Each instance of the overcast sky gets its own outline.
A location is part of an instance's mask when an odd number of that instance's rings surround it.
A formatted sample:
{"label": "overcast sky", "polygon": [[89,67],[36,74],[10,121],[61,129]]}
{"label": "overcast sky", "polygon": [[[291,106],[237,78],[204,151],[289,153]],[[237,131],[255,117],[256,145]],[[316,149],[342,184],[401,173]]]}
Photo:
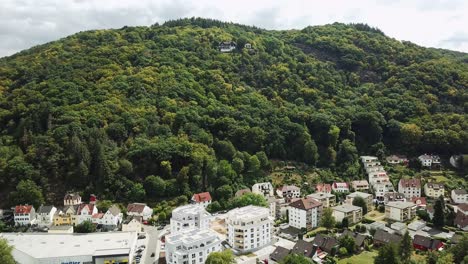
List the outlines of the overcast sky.
{"label": "overcast sky", "polygon": [[408,40],[423,46],[443,48],[468,52],[468,0],[316,0],[300,1],[284,0],[233,0],[229,1],[195,0],[191,1],[171,0],[0,0],[0,57],[7,56],[24,49],[51,41],[81,31],[93,29],[120,28],[124,26],[149,25],[171,19],[194,16],[212,18],[256,26],[268,29],[300,29],[310,25],[319,25],[336,22],[361,22],[380,28],[389,36],[402,40]]}

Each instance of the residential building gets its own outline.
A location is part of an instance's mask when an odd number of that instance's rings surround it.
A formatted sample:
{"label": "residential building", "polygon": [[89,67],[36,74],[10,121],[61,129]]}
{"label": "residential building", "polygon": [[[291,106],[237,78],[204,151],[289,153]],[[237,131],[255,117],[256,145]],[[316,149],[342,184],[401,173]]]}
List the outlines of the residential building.
{"label": "residential building", "polygon": [[320,218],[323,207],[321,203],[316,200],[312,198],[303,198],[293,202],[289,204],[288,213],[289,225],[298,229],[306,228],[308,230],[318,227],[320,223]]}
{"label": "residential building", "polygon": [[351,184],[352,188],[356,191],[368,191],[369,189],[369,184],[367,180],[358,180],[356,181],[352,181]]}
{"label": "residential building", "polygon": [[328,236],[324,236],[323,234],[318,233],[315,237],[312,243],[316,248],[318,248],[323,251],[327,252],[329,254],[333,254],[331,253],[338,250],[339,244],[338,240],[336,238]]}
{"label": "residential building", "polygon": [[77,216],[78,206],[80,205],[67,205],[69,206],[65,206],[61,209],[58,209],[54,215],[53,222],[54,226],[61,226],[74,225],[77,221]]}
{"label": "residential building", "polygon": [[395,230],[395,232],[401,235],[405,235],[404,234],[407,230],[407,225],[405,223],[399,222],[394,222],[396,223],[392,223],[390,227],[391,229]]}
{"label": "residential building", "polygon": [[332,184],[326,184],[320,183],[316,185],[316,192],[331,193],[332,190],[331,185]]}
{"label": "residential building", "polygon": [[295,198],[299,198],[301,193],[299,187],[292,185],[287,185],[277,188],[276,192],[278,197],[283,198],[290,199]]}
{"label": "residential building", "polygon": [[276,263],[280,263],[289,255],[291,250],[289,249],[287,249],[281,246],[277,246],[273,253],[271,254],[270,255],[270,259],[276,262]]}
{"label": "residential building", "polygon": [[375,233],[373,237],[374,245],[375,246],[379,246],[391,243],[396,244],[397,244],[401,243],[402,239],[402,236],[395,234],[389,233],[383,229],[381,228],[377,228]]}
{"label": "residential building", "polygon": [[98,200],[96,195],[92,194],[90,196],[89,203],[92,204],[96,204]]}
{"label": "residential building", "polygon": [[138,216],[128,216],[122,223],[122,231],[125,232],[142,232],[143,229],[142,220],[143,222],[142,217]]}
{"label": "residential building", "polygon": [[378,158],[374,156],[361,156],[360,159],[361,157],[361,162],[363,163],[378,162]]}
{"label": "residential building", "polygon": [[370,185],[373,185],[379,183],[389,182],[389,177],[385,171],[380,170],[378,171],[370,172],[368,173],[368,177]]}
{"label": "residential building", "polygon": [[460,204],[463,203],[468,203],[468,194],[466,190],[464,189],[455,189],[451,191],[451,197],[454,203]]}
{"label": "residential building", "polygon": [[133,204],[128,204],[127,209],[127,215],[132,216],[138,216],[142,217],[143,221],[145,221],[151,218],[153,213],[153,209],[152,209],[145,204],[143,203],[131,203]]}
{"label": "residential building", "polygon": [[201,193],[198,193],[193,195],[191,199],[191,202],[195,204],[203,206],[205,208],[207,208],[208,205],[211,204],[212,200],[211,196],[209,192],[205,192]]}
{"label": "residential building", "polygon": [[211,215],[206,211],[204,207],[193,204],[187,205],[178,207],[172,211],[172,216],[170,221],[171,233],[175,233],[180,232],[185,229],[189,229],[193,228],[204,229],[209,228],[210,218],[211,220]]}
{"label": "residential building", "polygon": [[77,214],[76,212],[77,217],[75,222],[73,223],[76,225],[83,223],[85,221],[93,221],[92,217],[93,215],[98,213],[97,207],[93,204],[80,204],[78,207]]}
{"label": "residential building", "polygon": [[394,188],[392,183],[388,181],[388,182],[377,183],[373,185],[374,195],[375,193],[376,198],[378,198],[382,199],[386,193],[390,192],[394,192]]}
{"label": "residential building", "polygon": [[391,155],[387,157],[386,158],[387,163],[393,165],[400,164],[404,164],[404,165],[408,164],[408,160],[405,156],[397,155]]}
{"label": "residential building", "polygon": [[235,197],[239,197],[245,195],[243,194],[251,193],[251,190],[249,188],[245,188],[245,189],[238,190],[235,194]]}
{"label": "residential building", "polygon": [[20,226],[24,226],[34,224],[36,221],[36,213],[34,207],[31,205],[19,205],[15,207],[14,214],[14,219],[15,225]]}
{"label": "residential building", "polygon": [[463,203],[465,204],[459,204],[458,207],[457,205],[456,216],[454,220],[454,224],[459,228],[465,231],[468,231],[468,203]]}
{"label": "residential building", "polygon": [[426,197],[413,197],[411,201],[419,208],[425,208],[427,204]]}
{"label": "residential building", "polygon": [[367,237],[366,235],[355,232],[353,232],[348,229],[347,229],[341,234],[340,238],[342,238],[346,236],[348,236],[354,239],[355,244],[359,249],[363,249],[364,245],[364,241],[365,241]]}
{"label": "residential building", "polygon": [[413,231],[417,231],[423,229],[425,226],[426,228],[426,222],[422,221],[414,221],[409,224],[408,225],[408,229]]}
{"label": "residential building", "polygon": [[426,196],[432,198],[437,198],[441,196],[444,196],[444,191],[445,191],[443,183],[426,183],[424,186],[424,191]]}
{"label": "residential building", "polygon": [[106,228],[113,229],[119,226],[123,219],[123,214],[120,209],[117,205],[112,205],[103,215],[98,223],[106,227]]}
{"label": "residential building", "polygon": [[418,157],[418,158],[420,161],[422,165],[422,166],[427,167],[431,167],[434,165],[440,165],[441,163],[440,157],[437,155],[429,155],[425,154]]}
{"label": "residential building", "polygon": [[393,220],[403,222],[407,221],[411,219],[416,216],[416,206],[414,203],[410,202],[390,202],[385,205],[385,218]]}
{"label": "residential building", "polygon": [[219,45],[219,51],[225,53],[231,52],[236,49],[237,43],[233,41],[224,41],[226,42],[221,42]]}
{"label": "residential building", "polygon": [[333,207],[336,205],[336,197],[334,194],[322,192],[316,192],[318,193],[314,193],[307,195],[308,199],[309,197],[321,202],[324,208]]}
{"label": "residential building", "polygon": [[444,247],[444,245],[442,241],[436,239],[432,239],[431,237],[419,235],[420,234],[415,234],[413,240],[413,246],[414,248],[419,250],[426,251],[430,250],[431,251],[435,250],[439,250]]}
{"label": "residential building", "polygon": [[400,179],[398,186],[398,192],[404,194],[406,198],[410,199],[414,197],[421,197],[421,183],[420,179],[413,178],[411,179]]}
{"label": "residential building", "polygon": [[334,182],[332,185],[332,190],[336,192],[342,192],[340,193],[349,192],[349,184],[345,182]]}
{"label": "residential building", "polygon": [[185,229],[178,233],[167,235],[166,238],[166,263],[171,264],[203,264],[210,253],[217,252],[222,250],[221,241],[216,232],[209,229],[205,229],[201,230],[196,228],[191,228],[189,229]]}
{"label": "residential building", "polygon": [[312,258],[312,257],[314,254],[314,244],[310,242],[307,242],[301,239],[299,240],[298,240],[292,249],[291,248],[290,254],[295,254],[304,256],[307,258]]}
{"label": "residential building", "polygon": [[91,222],[97,225],[101,223],[103,221],[102,219],[104,215],[104,213],[97,213],[92,215],[90,221],[91,219]]}
{"label": "residential building", "polygon": [[335,218],[337,222],[341,222],[344,218],[348,218],[348,222],[349,224],[353,224],[361,221],[362,217],[362,208],[357,206],[347,204],[343,204],[343,205],[336,206],[332,208],[333,210],[333,215]]}
{"label": "residential building", "polygon": [[51,205],[47,206],[41,205],[36,213],[37,223],[40,226],[49,226],[53,224],[54,213],[55,214],[57,210],[57,208]]}
{"label": "residential building", "polygon": [[274,190],[272,184],[269,182],[264,182],[262,183],[257,183],[252,186],[252,192],[256,194],[260,194],[264,196],[264,197],[273,196],[274,196]]}
{"label": "residential building", "polygon": [[404,194],[395,192],[388,192],[384,194],[384,204],[387,204],[389,202],[396,202],[394,201],[406,202],[407,200]]}
{"label": "residential building", "polygon": [[81,204],[82,203],[81,198],[81,196],[77,193],[67,193],[64,197],[64,206],[77,205]]}
{"label": "residential building", "polygon": [[352,193],[347,195],[346,198],[346,203],[350,205],[352,205],[353,201],[356,197],[360,197],[363,198],[366,203],[367,210],[368,212],[372,211],[374,207],[373,204],[373,198],[372,194],[360,192],[354,192]]}
{"label": "residential building", "polygon": [[272,232],[273,220],[267,207],[265,208],[251,205],[245,207],[233,209],[228,213],[227,220],[227,226],[228,232],[227,241],[232,248],[241,252],[248,252],[270,244],[272,237]]}
{"label": "residential building", "polygon": [[[286,198],[281,198],[277,199],[276,197],[272,196],[266,198],[269,208],[270,212],[270,216],[274,218],[272,219],[276,219],[280,217],[280,201],[284,201],[285,199]],[[295,199],[297,199],[296,197]]]}

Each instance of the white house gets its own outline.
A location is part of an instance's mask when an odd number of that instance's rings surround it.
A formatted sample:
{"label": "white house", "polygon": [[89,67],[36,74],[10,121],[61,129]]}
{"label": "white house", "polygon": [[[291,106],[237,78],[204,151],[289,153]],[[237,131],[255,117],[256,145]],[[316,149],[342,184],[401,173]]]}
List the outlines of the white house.
{"label": "white house", "polygon": [[361,156],[360,159],[361,157],[361,162],[363,163],[378,162],[378,158],[374,156]]}
{"label": "white house", "polygon": [[134,216],[128,216],[122,223],[122,231],[125,232],[141,232],[142,230],[142,217]]}
{"label": "white house", "polygon": [[272,184],[269,182],[265,182],[261,183],[257,183],[252,186],[252,193],[259,194],[263,195],[264,197],[273,196],[274,196],[274,190]]}
{"label": "white house", "polygon": [[166,236],[166,262],[169,264],[204,264],[209,254],[213,252],[217,252],[222,250],[221,244],[221,240],[218,236],[217,233],[209,229],[205,229],[201,230],[196,228],[182,230],[181,232],[174,234],[172,233]]}
{"label": "white house", "polygon": [[236,49],[237,45],[236,42],[232,41],[225,41],[227,42],[222,42],[219,44],[219,48],[220,52],[226,53],[227,52],[231,52]]}
{"label": "white house", "polygon": [[345,182],[334,182],[332,185],[332,190],[336,192],[341,192],[341,193],[345,192],[349,192],[349,184]]}
{"label": "white house", "polygon": [[80,224],[84,222],[85,221],[92,221],[93,223],[93,215],[94,215],[98,213],[97,207],[93,204],[80,204],[77,211],[76,216],[76,223],[74,224]]}
{"label": "white house", "polygon": [[299,198],[301,193],[300,190],[300,188],[294,185],[284,185],[284,186],[277,188],[276,192],[279,198],[286,198],[290,199],[295,198]]}
{"label": "white house", "polygon": [[352,188],[356,191],[365,191],[369,190],[369,184],[367,180],[358,180],[356,181],[352,181],[351,184]]}
{"label": "white house", "polygon": [[145,204],[143,203],[131,203],[133,204],[128,204],[127,209],[127,215],[132,216],[140,216],[145,221],[151,218],[153,213],[153,209],[152,209]]}
{"label": "white house", "polygon": [[50,206],[46,206],[42,205],[43,206],[40,206],[36,214],[37,222],[38,225],[41,226],[49,226],[53,224],[54,213],[55,214],[57,210],[57,208],[51,205]]}
{"label": "white house", "polygon": [[36,219],[36,213],[34,207],[31,205],[19,205],[15,207],[14,214],[14,219],[15,225],[20,226],[30,225],[35,223]]}
{"label": "white house", "polygon": [[441,196],[444,196],[444,190],[445,192],[444,184],[440,183],[426,183],[424,186],[424,191],[426,196],[429,197],[433,198],[437,198]]}
{"label": "white house", "polygon": [[454,203],[460,204],[464,203],[468,203],[468,194],[465,189],[455,189],[451,191],[451,197]]}
{"label": "white house", "polygon": [[422,165],[422,166],[426,167],[430,167],[433,165],[440,165],[441,161],[439,156],[437,155],[429,155],[425,154],[418,157],[418,158],[420,161]]}
{"label": "white house", "polygon": [[303,198],[289,204],[288,213],[289,225],[298,229],[305,228],[309,230],[318,227],[320,223],[320,217],[323,206],[320,202],[312,198]]}
{"label": "white house", "polygon": [[227,241],[232,248],[242,253],[249,252],[260,248],[270,244],[272,237],[273,218],[270,215],[268,208],[249,205],[249,206],[234,209],[229,212],[226,220],[228,232]]}
{"label": "white house", "polygon": [[386,158],[387,163],[392,165],[401,164],[406,164],[408,163],[408,159],[404,156],[398,155],[391,155]]}
{"label": "white house", "polygon": [[202,206],[205,208],[210,204],[211,204],[212,200],[211,196],[209,192],[205,192],[201,193],[198,193],[193,195],[191,199],[191,202]]}
{"label": "white house", "polygon": [[82,203],[82,201],[81,196],[77,193],[67,193],[64,197],[64,206],[74,205],[78,205]]}
{"label": "white house", "polygon": [[194,228],[203,229],[209,228],[209,224],[211,219],[211,215],[204,209],[204,207],[193,204],[187,205],[178,207],[172,211],[172,216],[170,220],[171,233],[181,232],[182,230]]}
{"label": "white house", "polygon": [[414,203],[410,202],[390,202],[385,205],[385,218],[397,221],[402,222],[409,220],[416,216],[416,210],[417,206]]}
{"label": "white house", "polygon": [[120,209],[117,205],[112,205],[100,219],[98,223],[102,225],[107,227],[114,228],[118,226],[122,221],[123,215]]}
{"label": "white house", "polygon": [[414,197],[421,197],[421,183],[420,179],[412,178],[414,179],[400,179],[398,186],[398,192],[404,194],[406,198],[410,199]]}
{"label": "white house", "polygon": [[380,198],[382,199],[386,193],[390,192],[394,192],[394,188],[392,183],[388,181],[389,182],[385,182],[373,184],[373,188],[374,192],[376,198]]}

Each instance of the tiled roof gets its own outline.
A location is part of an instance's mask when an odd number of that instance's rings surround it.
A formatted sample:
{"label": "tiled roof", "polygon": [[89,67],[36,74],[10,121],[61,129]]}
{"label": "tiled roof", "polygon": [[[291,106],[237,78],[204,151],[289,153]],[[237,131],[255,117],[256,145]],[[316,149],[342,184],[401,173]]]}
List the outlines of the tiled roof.
{"label": "tiled roof", "polygon": [[347,235],[353,238],[356,246],[361,247],[363,245],[364,241],[366,238],[366,236],[358,233],[353,232],[347,229],[346,229],[339,238],[344,237]]}
{"label": "tiled roof", "polygon": [[454,189],[453,192],[458,195],[462,195],[467,194],[466,190],[464,189]]}
{"label": "tiled roof", "polygon": [[51,210],[55,207],[51,205],[47,206],[42,206],[44,205],[40,206],[37,212],[38,213],[40,214],[47,213],[47,214],[51,212]]}
{"label": "tiled roof", "polygon": [[287,191],[291,191],[300,190],[300,188],[296,186],[292,185],[284,185],[286,186],[279,187],[278,190],[286,192]]}
{"label": "tiled roof", "polygon": [[421,187],[421,183],[420,179],[413,178],[411,179],[400,179],[399,184],[399,186],[406,187],[416,187],[420,188]]}
{"label": "tiled roof", "polygon": [[270,258],[275,261],[277,262],[281,262],[285,257],[289,255],[290,250],[280,246],[279,245],[271,255],[270,253]]}
{"label": "tiled roof", "polygon": [[336,238],[332,237],[326,237],[321,234],[317,234],[312,243],[316,246],[320,248],[328,253],[331,253],[332,249],[333,248],[338,245],[338,242]]}
{"label": "tiled roof", "polygon": [[317,192],[326,192],[330,193],[331,191],[331,185],[329,184],[317,184],[316,187]]}
{"label": "tiled roof", "polygon": [[96,219],[100,219],[105,215],[102,213],[96,213],[98,214],[94,214],[93,213],[92,218]]}
{"label": "tiled roof", "polygon": [[334,188],[348,188],[348,183],[344,182],[334,182],[333,184]]}
{"label": "tiled roof", "polygon": [[15,214],[29,214],[31,211],[33,207],[32,205],[19,205],[15,207]]}
{"label": "tiled roof", "polygon": [[413,203],[417,205],[425,205],[427,204],[426,197],[413,197],[412,200]]}
{"label": "tiled roof", "polygon": [[309,258],[311,258],[315,252],[313,252],[314,250],[314,244],[310,242],[307,242],[303,240],[298,240],[291,251],[291,253],[305,256]]}
{"label": "tiled roof", "polygon": [[462,203],[464,204],[460,204],[457,206],[459,210],[464,211],[462,212],[467,212],[468,210],[468,203]]}
{"label": "tiled roof", "polygon": [[92,212],[94,209],[94,204],[80,204],[77,211],[77,215],[80,215],[82,211],[84,208],[88,208],[89,212]]}
{"label": "tiled roof", "polygon": [[402,237],[395,234],[392,234],[387,232],[382,229],[377,229],[374,235],[374,241],[384,244],[391,243],[400,243],[400,242],[402,239]]}
{"label": "tiled roof", "polygon": [[304,198],[297,200],[289,204],[289,206],[299,209],[304,210],[308,210],[317,207],[321,206],[323,204],[318,201],[312,198]]}
{"label": "tiled roof", "polygon": [[198,203],[209,201],[213,200],[212,199],[211,196],[209,192],[203,192],[205,193],[201,193],[195,194],[193,195],[192,200]]}
{"label": "tiled roof", "polygon": [[465,228],[468,224],[468,215],[466,215],[460,211],[458,211],[454,220],[454,224],[460,227],[461,228]]}
{"label": "tiled roof", "polygon": [[121,213],[121,211],[119,207],[115,205],[113,205],[107,210],[114,216],[116,216]]}
{"label": "tiled roof", "polygon": [[143,213],[144,209],[146,206],[146,204],[140,203],[131,203],[133,204],[128,204],[127,208],[127,212],[138,213]]}
{"label": "tiled roof", "polygon": [[440,240],[429,238],[431,237],[422,236],[417,234],[414,236],[413,243],[414,244],[425,247],[425,248],[430,249],[436,249],[437,247],[441,242]]}

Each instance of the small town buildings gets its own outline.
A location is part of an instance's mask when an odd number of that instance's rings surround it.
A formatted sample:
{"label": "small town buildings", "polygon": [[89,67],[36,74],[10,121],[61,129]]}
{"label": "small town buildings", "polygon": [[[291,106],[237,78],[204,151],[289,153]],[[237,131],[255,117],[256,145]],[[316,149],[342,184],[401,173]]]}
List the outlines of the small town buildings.
{"label": "small town buildings", "polygon": [[224,41],[226,42],[222,42],[219,44],[219,48],[220,52],[225,53],[231,52],[236,49],[237,45],[237,43],[233,41]]}
{"label": "small town buildings", "polygon": [[396,222],[391,224],[390,228],[396,231],[396,233],[401,234],[399,235],[404,235],[404,234],[407,230],[407,225],[404,223],[398,222]]}
{"label": "small town buildings", "polygon": [[[276,219],[281,216],[280,215],[281,206],[280,205],[281,201],[283,201],[284,203],[285,199],[283,198],[281,198],[277,199],[277,198],[273,196],[270,196],[266,198],[269,208],[270,212],[270,216],[274,218],[272,219]],[[296,197],[295,199],[297,199]]]}
{"label": "small town buildings", "polygon": [[365,193],[361,192],[354,192],[352,193],[347,195],[346,198],[345,202],[350,205],[352,205],[353,201],[356,197],[359,197],[363,198],[366,203],[367,210],[368,212],[372,211],[374,207],[373,204],[373,198],[372,194]]}
{"label": "small town buildings", "polygon": [[332,185],[332,190],[336,192],[344,193],[345,192],[349,192],[349,184],[345,182],[334,182]]}
{"label": "small town buildings", "polygon": [[459,204],[464,203],[468,203],[468,194],[466,190],[464,189],[455,189],[451,191],[451,197],[453,202]]}
{"label": "small town buildings", "polygon": [[152,209],[145,204],[143,203],[132,203],[127,205],[127,215],[132,216],[138,216],[142,217],[143,221],[145,221],[151,218],[152,217],[153,209]]}
{"label": "small town buildings", "polygon": [[440,165],[441,163],[440,157],[437,155],[430,155],[424,154],[418,157],[418,158],[421,163],[422,166],[427,167],[431,167],[434,165]]}
{"label": "small town buildings", "polygon": [[466,203],[462,204],[459,204],[457,207],[456,218],[455,216],[454,222],[455,226],[465,231],[468,231],[468,204]]}
{"label": "small town buildings", "polygon": [[272,237],[272,232],[273,220],[268,209],[261,207],[249,205],[244,207],[234,209],[229,212],[226,220],[228,232],[227,241],[232,248],[240,252],[248,252],[270,244]]}
{"label": "small town buildings", "polygon": [[409,224],[408,225],[408,229],[413,231],[417,231],[423,229],[425,226],[426,228],[426,223],[423,221],[415,221]]}
{"label": "small town buildings", "polygon": [[112,205],[102,216],[98,222],[98,223],[102,225],[108,229],[113,229],[119,226],[122,221],[123,217],[123,215],[120,209],[117,205]]}
{"label": "small town buildings", "polygon": [[381,183],[389,182],[389,177],[385,171],[377,171],[373,172],[369,172],[368,175],[369,183],[372,185],[376,184]]}
{"label": "small town buildings", "polygon": [[249,188],[245,188],[245,189],[238,190],[235,194],[235,197],[239,197],[242,196],[247,193],[251,193],[251,190]]}
{"label": "small town buildings", "polygon": [[99,225],[102,221],[102,219],[104,215],[104,213],[97,213],[92,215],[90,221],[91,219],[91,222],[97,225]]}
{"label": "small town buildings", "polygon": [[170,220],[171,233],[177,233],[182,231],[182,230],[194,228],[203,229],[209,228],[209,224],[211,219],[211,215],[206,211],[204,207],[193,204],[191,205],[187,205],[178,207],[172,211],[172,216]]}
{"label": "small town buildings", "polygon": [[14,219],[15,225],[20,226],[24,226],[34,224],[36,221],[36,212],[33,206],[31,205],[18,205],[15,207],[14,214]]}
{"label": "small town buildings", "polygon": [[304,256],[307,258],[312,258],[312,257],[314,253],[314,244],[310,242],[307,242],[301,239],[299,240],[298,240],[292,249],[291,248],[290,254],[295,254]]}
{"label": "small town buildings", "polygon": [[421,183],[420,179],[412,178],[414,179],[400,179],[398,186],[398,192],[404,194],[406,198],[420,197],[421,195]]}
{"label": "small town buildings", "polygon": [[357,233],[358,232],[353,232],[348,229],[347,229],[341,234],[340,238],[342,238],[346,236],[348,236],[354,239],[355,244],[359,249],[363,249],[365,239],[367,238],[366,235]]}
{"label": "small town buildings", "polygon": [[393,220],[403,222],[407,221],[411,219],[416,216],[416,205],[411,202],[390,202],[385,205],[385,218]]}
{"label": "small town buildings", "polygon": [[66,225],[64,226],[75,225],[77,222],[77,215],[78,206],[80,205],[67,205],[69,206],[64,206],[63,209],[57,209],[56,213],[54,215],[53,222],[54,226],[61,226]]}
{"label": "small town buildings", "polygon": [[445,192],[444,185],[445,184],[439,183],[426,183],[424,186],[424,191],[426,196],[432,198],[439,198],[440,196],[444,196],[444,190]]}
{"label": "small town buildings", "polygon": [[316,185],[316,192],[331,193],[332,190],[331,185],[332,184],[326,184],[320,183]]}
{"label": "small town buildings", "polygon": [[171,264],[203,264],[210,253],[217,252],[222,250],[221,241],[216,232],[209,229],[205,229],[201,230],[196,228],[191,228],[189,229],[185,229],[178,233],[167,235],[166,238],[166,263]]}
{"label": "small town buildings", "polygon": [[98,200],[96,195],[92,194],[90,196],[89,203],[92,204],[96,204]]}
{"label": "small town buildings", "polygon": [[385,176],[386,174],[384,167],[379,164],[380,165],[370,166],[365,167],[366,172],[367,174],[374,173],[383,173]]}
{"label": "small town buildings", "polygon": [[375,233],[373,237],[374,245],[376,246],[380,246],[391,243],[396,244],[402,243],[401,242],[402,238],[403,237],[396,234],[389,233],[383,229],[379,228],[377,228]]}
{"label": "small town buildings", "polygon": [[349,224],[353,224],[358,222],[361,221],[362,217],[362,208],[357,206],[347,204],[343,204],[343,205],[336,206],[332,208],[333,210],[333,215],[335,218],[337,222],[341,222],[344,218],[348,218],[348,222]]}
{"label": "small town buildings", "polygon": [[272,184],[269,182],[264,182],[262,183],[257,183],[252,186],[252,191],[253,193],[262,195],[265,197],[274,196],[274,190]]}
{"label": "small town buildings", "polygon": [[329,254],[331,254],[337,250],[339,246],[338,240],[336,238],[328,236],[324,236],[323,234],[318,233],[315,237],[312,243],[317,248],[328,253]]}
{"label": "small town buildings", "polygon": [[321,212],[323,207],[321,203],[316,200],[312,198],[303,198],[293,202],[289,204],[288,213],[289,225],[298,229],[306,228],[308,230],[318,227],[320,223],[320,218]]}
{"label": "small town buildings", "polygon": [[427,204],[426,197],[413,197],[411,201],[419,208],[425,208]]}
{"label": "small town buildings", "polygon": [[383,198],[385,194],[390,192],[394,192],[394,188],[392,183],[390,181],[386,181],[388,182],[385,182],[373,184],[373,188],[375,195],[376,198],[384,199]]}
{"label": "small town buildings", "polygon": [[41,205],[38,210],[36,214],[37,222],[38,226],[49,226],[53,224],[53,219],[55,214],[57,210],[57,208],[51,205],[47,206]]}
{"label": "small town buildings", "polygon": [[77,217],[75,218],[78,220],[73,223],[76,225],[83,223],[85,221],[93,221],[93,220],[92,216],[98,213],[97,207],[93,204],[80,204],[78,207],[77,214],[76,212]]}
{"label": "small town buildings", "polygon": [[357,181],[352,181],[351,184],[352,188],[356,191],[368,191],[369,189],[369,184],[367,180],[359,180]]}
{"label": "small town buildings", "polygon": [[205,192],[201,193],[198,193],[193,195],[191,199],[191,202],[195,204],[203,206],[205,208],[207,208],[208,205],[211,204],[212,200],[211,196],[209,192]]}
{"label": "small town buildings", "polygon": [[361,157],[361,162],[364,163],[378,162],[378,158],[374,156],[361,156],[360,159]]}
{"label": "small town buildings", "polygon": [[312,198],[322,203],[322,205],[324,208],[333,207],[336,205],[336,197],[334,194],[322,192],[316,192],[318,193],[314,193],[307,195],[307,198]]}
{"label": "small town buildings", "polygon": [[395,202],[397,201],[402,202],[406,202],[407,200],[404,194],[403,193],[391,192],[387,192],[389,193],[385,193],[384,198],[384,204],[386,204],[390,202]]}
{"label": "small town buildings", "polygon": [[397,155],[391,155],[387,157],[386,158],[387,163],[393,165],[400,164],[404,164],[404,165],[408,164],[408,160],[405,156]]}
{"label": "small town buildings", "polygon": [[430,238],[432,237],[421,236],[423,235],[416,234],[413,239],[413,247],[416,249],[424,251],[433,250],[439,250],[443,249],[444,245],[442,241],[435,239]]}
{"label": "small town buildings", "polygon": [[125,232],[141,232],[143,228],[142,221],[142,217],[138,216],[128,216],[122,223],[122,231]]}
{"label": "small town buildings", "polygon": [[81,204],[82,202],[81,196],[77,193],[67,193],[64,197],[64,206],[77,205]]}
{"label": "small town buildings", "polygon": [[277,246],[273,253],[271,254],[270,255],[270,259],[276,262],[276,263],[280,263],[289,255],[291,250],[289,249],[287,249],[281,246]]}
{"label": "small town buildings", "polygon": [[278,197],[283,198],[290,199],[295,198],[299,198],[301,193],[300,190],[300,188],[294,185],[284,185],[284,186],[277,188],[276,192]]}
{"label": "small town buildings", "polygon": [[51,234],[73,234],[74,230],[74,227],[69,225],[68,226],[64,225],[60,226],[50,226],[48,229],[48,233]]}

